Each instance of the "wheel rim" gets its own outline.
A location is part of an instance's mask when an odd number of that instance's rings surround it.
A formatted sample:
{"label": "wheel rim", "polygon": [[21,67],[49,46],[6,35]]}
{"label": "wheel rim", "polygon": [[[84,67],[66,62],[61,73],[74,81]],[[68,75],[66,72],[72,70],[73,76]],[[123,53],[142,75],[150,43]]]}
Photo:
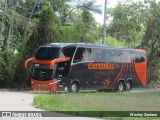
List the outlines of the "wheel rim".
{"label": "wheel rim", "polygon": [[127,89],[130,90],[131,86],[129,81],[126,85]]}
{"label": "wheel rim", "polygon": [[123,85],[124,84],[120,83],[118,89],[119,87],[119,91],[123,91]]}
{"label": "wheel rim", "polygon": [[76,84],[73,84],[71,87],[73,92],[76,92],[77,88]]}

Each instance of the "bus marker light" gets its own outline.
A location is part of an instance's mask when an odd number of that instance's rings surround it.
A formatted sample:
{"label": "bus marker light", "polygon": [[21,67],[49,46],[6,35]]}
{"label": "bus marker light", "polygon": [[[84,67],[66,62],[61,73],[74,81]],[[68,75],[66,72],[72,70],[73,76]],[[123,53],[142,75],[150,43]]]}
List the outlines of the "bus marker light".
{"label": "bus marker light", "polygon": [[67,89],[69,88],[65,87],[65,91],[69,90]]}
{"label": "bus marker light", "polygon": [[39,64],[35,64],[36,67],[39,67]]}

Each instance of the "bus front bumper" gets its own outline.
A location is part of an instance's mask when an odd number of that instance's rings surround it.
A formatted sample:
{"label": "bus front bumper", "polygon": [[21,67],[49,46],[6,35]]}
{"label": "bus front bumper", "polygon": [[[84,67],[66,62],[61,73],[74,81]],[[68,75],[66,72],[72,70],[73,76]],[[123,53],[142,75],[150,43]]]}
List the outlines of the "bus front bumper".
{"label": "bus front bumper", "polygon": [[44,81],[34,80],[36,79],[31,79],[31,89],[37,91],[37,90],[40,91],[38,90],[43,91],[57,92],[57,83],[60,82],[56,79]]}

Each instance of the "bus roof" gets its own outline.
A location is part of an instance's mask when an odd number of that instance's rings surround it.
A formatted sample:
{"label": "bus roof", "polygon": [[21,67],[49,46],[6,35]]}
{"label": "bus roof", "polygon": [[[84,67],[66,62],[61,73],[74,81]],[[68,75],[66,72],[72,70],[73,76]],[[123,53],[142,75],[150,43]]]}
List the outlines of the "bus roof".
{"label": "bus roof", "polygon": [[60,47],[73,46],[85,46],[88,47],[86,46],[95,47],[106,47],[108,46],[103,44],[99,44],[85,43],[51,43],[43,45],[40,47],[56,47],[54,46]]}
{"label": "bus roof", "polygon": [[86,43],[48,43],[50,44],[46,44],[39,47],[61,47],[61,48],[65,47],[69,46],[67,47],[73,47],[71,46],[75,47],[79,46],[84,47],[90,47],[105,48],[116,49],[131,50],[136,50],[145,52],[146,51],[141,49],[127,48],[119,47],[109,46],[104,44],[100,44]]}

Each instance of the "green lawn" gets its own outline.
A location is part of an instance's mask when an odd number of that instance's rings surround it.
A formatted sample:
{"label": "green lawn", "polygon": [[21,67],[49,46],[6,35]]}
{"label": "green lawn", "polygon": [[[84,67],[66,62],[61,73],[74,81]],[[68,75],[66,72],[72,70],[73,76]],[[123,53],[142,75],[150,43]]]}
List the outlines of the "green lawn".
{"label": "green lawn", "polygon": [[[96,111],[160,111],[160,92],[135,92],[137,93],[129,92],[118,93],[116,92],[98,92],[94,93],[68,93],[48,94],[39,94],[35,96],[33,103],[34,106],[48,111],[61,111],[59,112],[66,111],[72,111],[73,114],[81,114],[85,116],[84,114],[91,116],[93,116],[88,114],[98,114],[94,116],[102,116],[106,113],[104,112],[99,113]],[[94,112],[89,112],[92,111]],[[121,114],[123,113],[118,113]]]}

